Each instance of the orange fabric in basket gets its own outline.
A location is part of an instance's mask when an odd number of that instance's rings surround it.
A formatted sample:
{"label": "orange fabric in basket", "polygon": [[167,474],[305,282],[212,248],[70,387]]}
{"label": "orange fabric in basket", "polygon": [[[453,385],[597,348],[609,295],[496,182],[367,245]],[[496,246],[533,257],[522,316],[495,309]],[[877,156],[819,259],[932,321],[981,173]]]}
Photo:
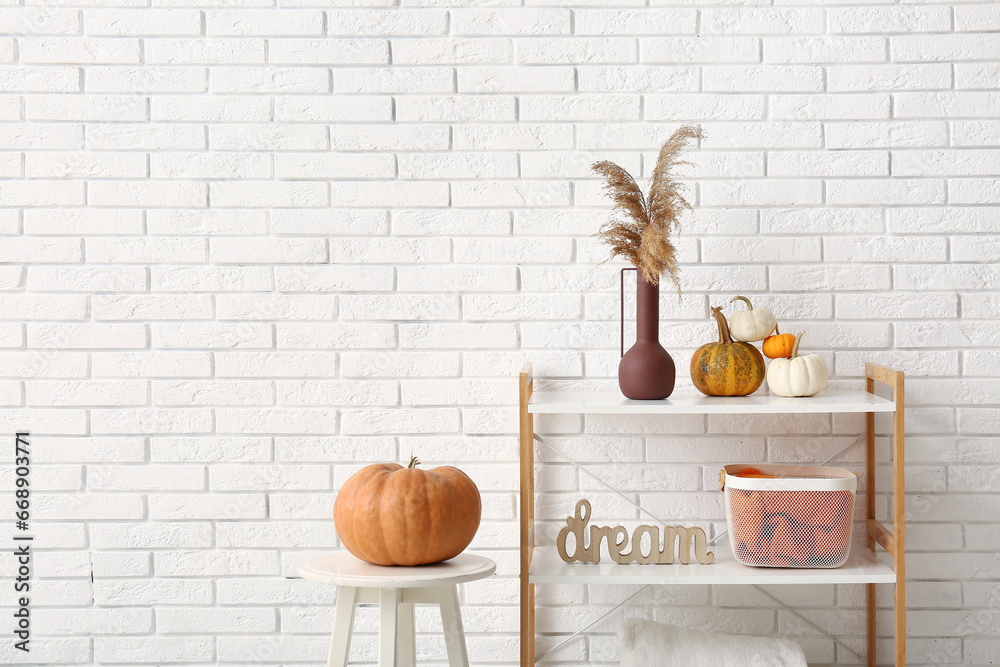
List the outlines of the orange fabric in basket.
{"label": "orange fabric in basket", "polygon": [[758,535],[762,531],[766,509],[761,492],[733,489],[730,496],[730,501],[732,505],[732,512],[738,523],[739,528],[737,532],[742,535]]}
{"label": "orange fabric in basket", "polygon": [[736,474],[735,476],[747,478],[760,478],[777,479],[779,476],[765,474],[753,467],[745,468]]}
{"label": "orange fabric in basket", "polygon": [[757,565],[784,566],[805,566],[825,562],[836,562],[850,545],[850,493],[843,491],[752,491],[729,488],[734,546],[747,562]]}

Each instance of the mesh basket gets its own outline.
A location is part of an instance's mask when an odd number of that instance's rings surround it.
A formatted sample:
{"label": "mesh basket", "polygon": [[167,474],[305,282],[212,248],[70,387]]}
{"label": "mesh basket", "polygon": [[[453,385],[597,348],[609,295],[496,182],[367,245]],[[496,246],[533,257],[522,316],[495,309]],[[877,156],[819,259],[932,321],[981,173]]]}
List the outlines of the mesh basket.
{"label": "mesh basket", "polygon": [[[737,561],[747,565],[762,567],[836,568],[844,564],[850,554],[852,517],[857,478],[854,473],[840,468],[808,466],[751,464],[726,465],[722,475],[731,548]],[[774,475],[778,478],[740,477],[736,473],[752,466],[765,475]]]}

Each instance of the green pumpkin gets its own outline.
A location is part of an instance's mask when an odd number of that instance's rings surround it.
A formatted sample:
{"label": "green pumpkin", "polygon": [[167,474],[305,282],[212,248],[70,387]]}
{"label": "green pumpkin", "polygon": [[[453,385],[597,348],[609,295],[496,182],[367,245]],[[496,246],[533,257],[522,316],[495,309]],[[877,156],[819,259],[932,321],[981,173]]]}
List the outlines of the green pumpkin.
{"label": "green pumpkin", "polygon": [[744,342],[735,342],[730,334],[727,320],[721,312],[721,307],[712,307],[712,314],[718,323],[719,331],[719,341],[702,345],[694,354],[691,361],[690,372],[694,384],[702,393],[712,396],[743,396],[753,393],[761,384],[765,377],[765,366],[762,354],[751,344]]}

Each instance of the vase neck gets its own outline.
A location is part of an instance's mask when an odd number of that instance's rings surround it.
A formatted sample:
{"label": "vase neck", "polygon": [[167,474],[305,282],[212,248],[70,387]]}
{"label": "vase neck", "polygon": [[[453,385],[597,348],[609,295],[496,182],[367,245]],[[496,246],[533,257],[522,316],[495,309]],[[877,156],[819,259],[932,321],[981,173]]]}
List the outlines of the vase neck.
{"label": "vase neck", "polygon": [[637,341],[649,341],[658,342],[659,304],[659,286],[651,284],[644,279],[641,271],[637,271],[636,306],[636,335]]}

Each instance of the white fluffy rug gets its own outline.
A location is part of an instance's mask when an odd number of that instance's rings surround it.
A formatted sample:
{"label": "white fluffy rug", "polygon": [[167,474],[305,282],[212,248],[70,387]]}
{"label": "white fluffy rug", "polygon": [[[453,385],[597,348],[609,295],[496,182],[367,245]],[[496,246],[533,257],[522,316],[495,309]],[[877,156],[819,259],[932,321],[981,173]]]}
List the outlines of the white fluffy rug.
{"label": "white fluffy rug", "polygon": [[625,619],[619,628],[620,648],[620,667],[808,667],[801,646],[791,640],[766,638],[742,635],[730,635],[683,628],[645,620]]}

